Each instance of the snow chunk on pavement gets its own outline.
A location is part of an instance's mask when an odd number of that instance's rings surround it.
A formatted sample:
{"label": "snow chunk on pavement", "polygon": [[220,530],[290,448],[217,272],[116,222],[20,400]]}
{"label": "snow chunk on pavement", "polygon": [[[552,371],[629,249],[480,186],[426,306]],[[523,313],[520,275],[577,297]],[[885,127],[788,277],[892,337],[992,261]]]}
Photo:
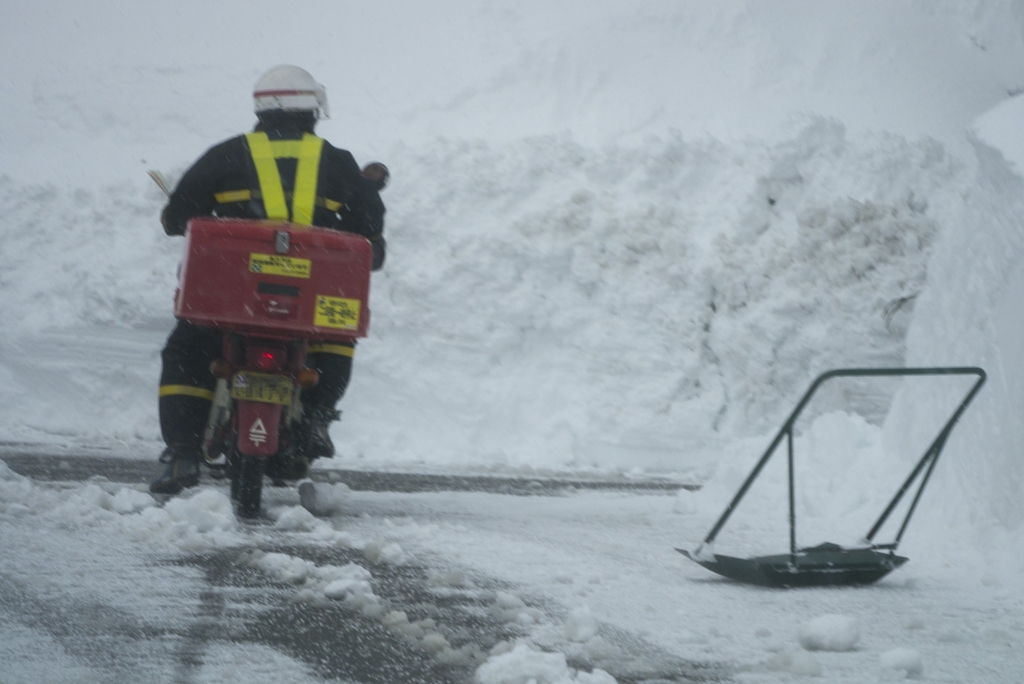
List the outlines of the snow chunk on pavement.
{"label": "snow chunk on pavement", "polygon": [[314,518],[313,514],[303,507],[293,506],[284,509],[279,512],[274,526],[279,529],[293,531],[310,531],[318,525],[318,521]]}
{"label": "snow chunk on pavement", "polygon": [[525,643],[519,643],[510,651],[492,657],[477,670],[476,679],[479,684],[527,684],[531,682],[538,684],[617,684],[616,680],[608,673],[596,668],[592,673],[578,672],[568,667],[564,653],[551,653],[535,650]]}
{"label": "snow chunk on pavement", "polygon": [[826,614],[812,620],[801,627],[799,641],[802,647],[809,651],[831,651],[842,652],[854,650],[860,638],[860,629],[858,621],[854,618],[846,615]]}
{"label": "snow chunk on pavement", "polygon": [[328,522],[317,519],[308,509],[298,506],[273,509],[270,514],[275,518],[274,528],[281,530],[308,533],[307,539],[347,547],[362,546],[351,533],[336,531]]}
{"label": "snow chunk on pavement", "polygon": [[328,599],[343,601],[351,608],[369,617],[378,617],[384,613],[380,600],[374,593],[371,584],[372,574],[361,566],[351,563],[341,566],[318,566],[313,562],[297,557],[275,552],[265,553],[257,552],[252,555],[252,564],[277,580],[288,584],[301,585],[300,592],[308,601],[321,594]]}
{"label": "snow chunk on pavement", "polygon": [[315,564],[306,560],[285,554],[273,552],[275,553],[267,553],[256,559],[255,565],[277,580],[285,583],[296,584],[304,582],[316,568]]}
{"label": "snow chunk on pavement", "polygon": [[344,566],[336,567],[328,572],[325,568],[322,573],[325,579],[331,580],[324,589],[324,595],[328,598],[336,600],[354,600],[358,597],[370,597],[374,596],[371,584],[372,575],[363,567],[351,563]]}
{"label": "snow chunk on pavement", "polygon": [[487,609],[491,617],[506,623],[513,623],[526,626],[540,623],[543,615],[538,609],[530,608],[518,597],[507,592],[499,591],[495,595],[495,602]]}
{"label": "snow chunk on pavement", "polygon": [[114,511],[121,514],[135,513],[147,508],[153,507],[158,504],[153,497],[147,493],[126,487],[118,490],[113,497],[111,504]]}
{"label": "snow chunk on pavement", "polygon": [[180,497],[169,500],[163,508],[152,506],[146,507],[136,514],[118,516],[122,530],[132,538],[159,543],[169,543],[181,549],[191,549],[232,546],[243,543],[245,538],[238,533],[232,505],[228,496],[216,490],[207,488],[201,489],[192,496],[185,498]]}
{"label": "snow chunk on pavement", "polygon": [[235,521],[232,503],[228,496],[214,489],[202,489],[193,496],[186,498],[174,498],[167,502],[164,509],[175,520],[187,522],[199,533],[205,533],[216,530],[223,530],[234,529]]}
{"label": "snow chunk on pavement", "polygon": [[598,634],[598,624],[587,605],[581,605],[571,613],[565,624],[564,631],[566,638],[572,641],[582,643],[588,641]]}
{"label": "snow chunk on pavement", "polygon": [[64,491],[59,494],[63,500],[55,509],[61,516],[92,520],[103,517],[104,513],[112,510],[113,497],[98,485],[94,483],[88,483],[81,487]]}
{"label": "snow chunk on pavement", "polygon": [[905,672],[907,677],[919,677],[923,672],[923,663],[921,655],[915,650],[908,648],[897,648],[885,652],[880,655],[880,661],[883,668],[894,670],[901,670]]}
{"label": "snow chunk on pavement", "polygon": [[407,561],[407,557],[403,549],[399,544],[381,539],[367,543],[364,549],[364,555],[366,559],[373,563],[383,563],[395,565],[402,565]]}
{"label": "snow chunk on pavement", "polygon": [[409,620],[406,612],[394,610],[381,617],[381,623],[427,653],[447,662],[455,662],[459,659],[465,657],[465,653],[453,651],[447,639],[437,631],[437,624],[433,619],[429,618],[413,622]]}
{"label": "snow chunk on pavement", "polygon": [[307,479],[298,485],[301,506],[317,517],[329,517],[341,512],[343,504],[351,490],[347,485],[340,483],[335,484],[317,483]]}

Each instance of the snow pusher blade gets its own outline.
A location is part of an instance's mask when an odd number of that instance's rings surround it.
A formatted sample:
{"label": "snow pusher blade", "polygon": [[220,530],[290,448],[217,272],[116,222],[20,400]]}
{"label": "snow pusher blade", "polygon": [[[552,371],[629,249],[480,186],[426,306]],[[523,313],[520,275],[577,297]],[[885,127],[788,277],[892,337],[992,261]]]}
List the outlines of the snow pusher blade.
{"label": "snow pusher blade", "polygon": [[[691,552],[676,548],[683,555],[711,571],[737,581],[770,587],[793,587],[871,584],[907,562],[907,558],[894,554],[899,544],[944,447],[955,425],[986,380],[986,373],[978,367],[940,367],[936,368],[873,368],[837,369],[821,374],[812,384],[697,550]],[[974,375],[977,379],[922,456],[865,537],[866,547],[847,548],[828,542],[807,548],[798,548],[796,541],[794,454],[794,425],[820,386],[829,380],[841,377],[945,376]],[[783,554],[745,558],[720,555],[713,552],[713,543],[733,512],[783,440],[787,441],[790,551]],[[916,481],[916,489],[894,541],[890,543],[873,543],[874,537]]]}
{"label": "snow pusher blade", "polygon": [[793,555],[787,554],[754,557],[747,559],[715,554],[714,560],[700,558],[683,549],[675,549],[685,556],[713,572],[733,580],[758,585],[776,587],[794,587],[867,584],[873,583],[907,562],[908,558],[870,548],[846,549],[836,544],[824,543],[814,547],[801,549]]}

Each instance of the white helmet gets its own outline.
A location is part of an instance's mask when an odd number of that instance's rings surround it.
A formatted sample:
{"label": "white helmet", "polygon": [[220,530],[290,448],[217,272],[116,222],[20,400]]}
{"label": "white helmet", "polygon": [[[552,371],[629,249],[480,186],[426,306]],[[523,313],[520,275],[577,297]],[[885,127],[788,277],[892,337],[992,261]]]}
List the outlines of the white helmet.
{"label": "white helmet", "polygon": [[295,111],[311,111],[319,118],[329,118],[329,109],[325,88],[320,84],[305,70],[291,65],[280,65],[267,70],[255,84],[253,93],[255,113],[272,110]]}

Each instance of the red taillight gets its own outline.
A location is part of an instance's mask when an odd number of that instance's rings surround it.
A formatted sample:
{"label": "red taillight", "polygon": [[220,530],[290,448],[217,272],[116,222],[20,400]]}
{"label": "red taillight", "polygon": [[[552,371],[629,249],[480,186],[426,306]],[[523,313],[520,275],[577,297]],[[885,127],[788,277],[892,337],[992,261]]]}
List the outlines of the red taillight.
{"label": "red taillight", "polygon": [[250,365],[262,371],[274,371],[282,369],[286,361],[287,353],[285,349],[280,349],[264,347],[250,347],[248,351],[248,360]]}

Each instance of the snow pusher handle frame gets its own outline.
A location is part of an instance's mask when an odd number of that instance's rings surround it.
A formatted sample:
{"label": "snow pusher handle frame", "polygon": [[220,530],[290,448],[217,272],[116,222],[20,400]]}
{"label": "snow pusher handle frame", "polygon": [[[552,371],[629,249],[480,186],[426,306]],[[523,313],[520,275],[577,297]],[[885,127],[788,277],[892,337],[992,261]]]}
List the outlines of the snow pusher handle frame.
{"label": "snow pusher handle frame", "polygon": [[797,553],[796,536],[793,429],[797,420],[818,389],[827,381],[840,377],[942,376],[959,375],[974,375],[978,378],[933,441],[866,536],[870,543],[923,470],[923,476],[894,542],[886,544],[871,544],[871,549],[895,552],[914,512],[948,438],[959,419],[987,379],[985,371],[978,367],[932,367],[928,368],[865,368],[835,369],[821,374],[811,385],[734,497],[695,553],[699,554],[704,547],[712,543],[784,438],[787,440],[789,505],[790,555],[794,560]]}

